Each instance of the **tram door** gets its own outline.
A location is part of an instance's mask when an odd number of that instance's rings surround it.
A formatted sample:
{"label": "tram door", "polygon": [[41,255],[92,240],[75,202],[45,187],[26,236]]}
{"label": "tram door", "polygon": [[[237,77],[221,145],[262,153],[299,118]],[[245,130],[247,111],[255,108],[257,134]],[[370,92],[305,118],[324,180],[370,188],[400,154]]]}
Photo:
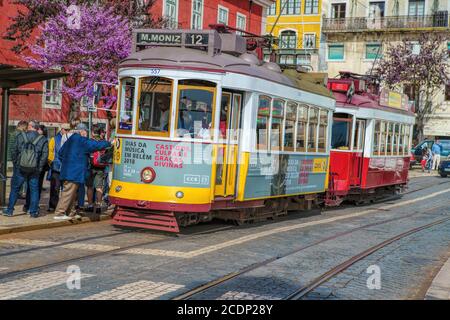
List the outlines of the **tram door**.
{"label": "tram door", "polygon": [[354,156],[352,166],[353,172],[351,176],[352,178],[350,182],[352,186],[361,186],[362,170],[363,163],[364,145],[366,126],[365,120],[355,118],[355,128],[353,149],[354,151]]}
{"label": "tram door", "polygon": [[220,111],[220,123],[219,127],[220,137],[220,143],[217,152],[216,177],[215,196],[223,197],[235,195],[236,175],[237,167],[238,145],[241,122],[242,98],[242,94],[234,93],[226,91],[222,93],[222,99]]}

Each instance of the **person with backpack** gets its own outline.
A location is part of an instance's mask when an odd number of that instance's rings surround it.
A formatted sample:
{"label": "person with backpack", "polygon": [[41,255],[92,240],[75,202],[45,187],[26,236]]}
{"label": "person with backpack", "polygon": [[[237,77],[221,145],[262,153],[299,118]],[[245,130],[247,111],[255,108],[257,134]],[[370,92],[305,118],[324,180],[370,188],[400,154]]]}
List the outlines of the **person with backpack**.
{"label": "person with backpack", "polygon": [[[104,187],[104,182],[106,178],[106,170],[109,164],[104,161],[105,150],[95,151],[95,152],[91,154],[90,169],[90,174],[87,180],[86,184],[87,188],[88,204],[86,211],[91,211],[101,213],[102,204]],[[96,127],[93,132],[94,140],[99,141],[105,141],[105,130],[99,127]]]}
{"label": "person with backpack", "polygon": [[74,205],[77,200],[77,192],[80,184],[84,184],[88,175],[88,167],[90,154],[96,151],[103,150],[111,146],[111,143],[107,141],[96,141],[92,139],[88,139],[88,128],[82,123],[80,123],[68,140],[64,143],[59,152],[61,163],[60,180],[63,181],[63,190],[60,196],[55,212],[54,220],[71,220],[74,218],[81,218],[76,210]]}
{"label": "person with backpack", "polygon": [[[46,173],[49,169],[49,166],[47,161],[43,169],[39,174],[39,202],[40,200],[43,188],[43,184],[46,174]],[[27,186],[26,202],[23,208],[23,212],[27,213],[28,211],[29,213],[30,199],[30,193],[29,186]],[[43,135],[48,142],[48,131],[45,125],[40,124],[39,127],[38,131],[37,131],[39,135]]]}
{"label": "person with backpack", "polygon": [[47,212],[54,212],[58,203],[59,199],[59,194],[61,190],[62,185],[60,180],[61,162],[58,156],[59,151],[64,143],[67,139],[62,140],[67,134],[69,132],[70,126],[66,124],[61,125],[61,129],[56,136],[51,138],[49,142],[49,150],[48,161],[50,168],[50,195],[48,207]]}
{"label": "person with backpack", "polygon": [[31,218],[37,218],[39,215],[39,176],[44,167],[47,162],[48,152],[48,143],[44,136],[38,134],[39,124],[37,121],[30,121],[26,132],[19,133],[12,147],[11,152],[13,167],[13,176],[11,182],[11,188],[8,207],[4,210],[3,215],[11,217],[13,214],[15,205],[17,201],[22,185],[26,182],[28,183],[30,192],[30,203],[29,210]]}

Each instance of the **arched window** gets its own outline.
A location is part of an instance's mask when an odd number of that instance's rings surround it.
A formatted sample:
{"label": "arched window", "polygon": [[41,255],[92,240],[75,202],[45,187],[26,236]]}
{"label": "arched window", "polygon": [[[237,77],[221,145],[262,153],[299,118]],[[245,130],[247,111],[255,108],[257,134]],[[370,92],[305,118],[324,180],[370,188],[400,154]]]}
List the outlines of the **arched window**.
{"label": "arched window", "polygon": [[280,35],[279,47],[283,49],[293,49],[297,47],[297,36],[295,31],[282,31]]}

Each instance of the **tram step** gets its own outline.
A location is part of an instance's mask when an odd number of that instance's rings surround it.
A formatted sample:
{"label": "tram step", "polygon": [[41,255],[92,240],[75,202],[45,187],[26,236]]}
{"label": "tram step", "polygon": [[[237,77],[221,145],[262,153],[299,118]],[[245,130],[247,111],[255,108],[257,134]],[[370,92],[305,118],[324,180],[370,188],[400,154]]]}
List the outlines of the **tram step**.
{"label": "tram step", "polygon": [[142,228],[153,230],[157,230],[170,232],[177,233],[179,232],[179,227],[174,212],[149,212],[145,213],[134,211],[121,209],[119,208],[113,218],[113,224],[115,225],[131,227]]}

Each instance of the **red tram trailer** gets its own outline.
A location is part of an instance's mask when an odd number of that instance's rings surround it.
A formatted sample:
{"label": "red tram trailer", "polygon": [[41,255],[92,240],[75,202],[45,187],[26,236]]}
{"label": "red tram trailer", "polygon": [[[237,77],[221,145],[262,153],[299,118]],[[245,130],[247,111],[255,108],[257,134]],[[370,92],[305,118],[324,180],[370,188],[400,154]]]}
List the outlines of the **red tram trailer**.
{"label": "red tram trailer", "polygon": [[382,89],[381,94],[372,94],[367,79],[361,76],[347,72],[341,72],[339,79],[329,79],[328,87],[333,93],[336,100],[336,109],[333,116],[332,138],[330,155],[329,188],[325,195],[325,205],[330,206],[336,206],[345,200],[353,201],[358,204],[364,203],[386,195],[400,192],[407,185],[412,132],[415,117],[408,103],[408,96]]}

